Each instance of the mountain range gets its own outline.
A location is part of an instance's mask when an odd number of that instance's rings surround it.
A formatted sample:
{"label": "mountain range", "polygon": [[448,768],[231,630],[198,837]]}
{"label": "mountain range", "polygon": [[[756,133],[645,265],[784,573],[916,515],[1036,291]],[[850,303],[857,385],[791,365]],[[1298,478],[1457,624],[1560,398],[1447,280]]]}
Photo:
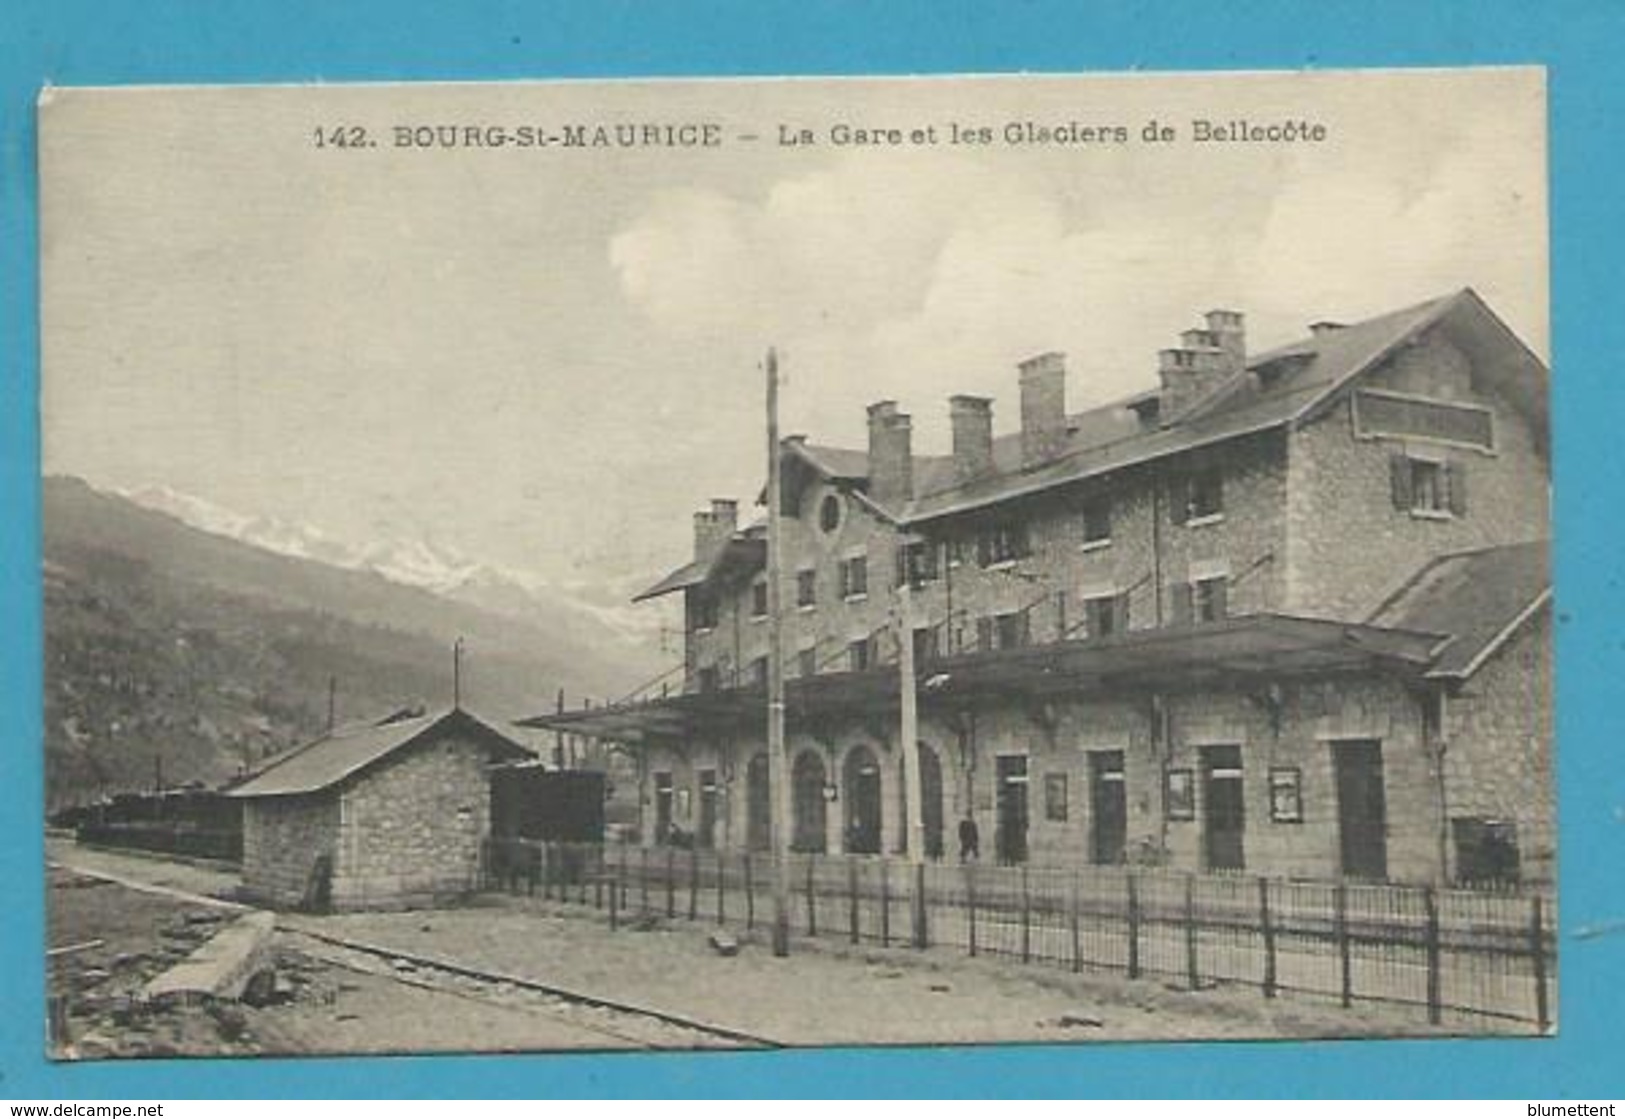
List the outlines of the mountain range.
{"label": "mountain range", "polygon": [[213,785],[269,754],[320,734],[328,724],[329,686],[335,687],[337,722],[374,718],[414,702],[442,705],[452,700],[452,644],[464,639],[462,702],[498,724],[553,706],[561,688],[570,703],[621,696],[669,666],[648,635],[613,606],[587,602],[537,580],[478,563],[423,541],[386,542],[358,549],[304,526],[236,513],[171,490],[101,491],[75,477],[47,477],[43,491],[47,785],[53,806],[113,791],[195,781]]}

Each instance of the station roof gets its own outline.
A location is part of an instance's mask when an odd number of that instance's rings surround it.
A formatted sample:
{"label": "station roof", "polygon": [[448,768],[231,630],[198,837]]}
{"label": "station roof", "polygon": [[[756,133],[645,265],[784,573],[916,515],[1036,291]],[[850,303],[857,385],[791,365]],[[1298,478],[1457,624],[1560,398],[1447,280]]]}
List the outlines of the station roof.
{"label": "station roof", "polygon": [[[1298,675],[1383,671],[1419,678],[1426,673],[1446,636],[1434,633],[1273,614],[1255,614],[1195,625],[1135,631],[1108,637],[967,654],[928,662],[921,670],[917,697],[922,711],[971,707],[992,697],[1044,700],[1061,696],[1146,691],[1266,681]],[[678,696],[527,718],[517,724],[629,742],[685,736],[765,719],[765,694],[760,686]],[[787,717],[792,722],[896,708],[900,687],[895,665],[858,672],[828,673],[786,681]]]}
{"label": "station roof", "polygon": [[222,791],[229,797],[246,798],[305,795],[329,789],[411,746],[455,734],[471,737],[485,746],[494,758],[505,759],[531,756],[523,746],[462,709],[398,718],[340,730],[285,753],[245,780]]}

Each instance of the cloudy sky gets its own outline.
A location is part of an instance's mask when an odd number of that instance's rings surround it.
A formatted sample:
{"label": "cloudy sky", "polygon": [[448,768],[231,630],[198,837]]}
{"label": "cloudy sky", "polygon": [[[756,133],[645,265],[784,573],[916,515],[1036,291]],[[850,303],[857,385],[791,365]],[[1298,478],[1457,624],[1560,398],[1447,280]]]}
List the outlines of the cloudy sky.
{"label": "cloudy sky", "polygon": [[[1471,284],[1542,356],[1548,352],[1544,80],[1532,70],[1353,75],[577,84],[54,92],[41,113],[45,468],[121,489],[163,484],[240,511],[307,523],[340,539],[417,538],[559,581],[637,582],[687,558],[690,512],[713,496],[755,494],[764,459],[758,362],[769,343],[785,354],[784,430],[861,446],[865,404],[892,396],[914,415],[917,448],[944,449],[950,393],[990,394],[1001,431],[1015,422],[1015,361],[1051,348],[1068,354],[1069,404],[1078,408],[1153,384],[1156,353],[1211,306],[1243,309],[1253,350],[1293,339],[1315,319],[1357,319]],[[393,147],[396,125],[563,125],[693,121],[718,123],[724,143],[711,150],[404,150]],[[1322,143],[1196,145],[1188,138],[1194,119],[1323,123]],[[1024,122],[1128,127],[1129,144],[1008,144],[1004,127]],[[936,128],[937,144],[897,147],[830,144],[833,126]],[[316,127],[364,126],[377,148],[317,148]],[[992,129],[991,145],[949,145],[948,124]],[[1180,130],[1173,144],[1139,141],[1151,119]],[[779,126],[813,131],[814,145],[778,145]]]}

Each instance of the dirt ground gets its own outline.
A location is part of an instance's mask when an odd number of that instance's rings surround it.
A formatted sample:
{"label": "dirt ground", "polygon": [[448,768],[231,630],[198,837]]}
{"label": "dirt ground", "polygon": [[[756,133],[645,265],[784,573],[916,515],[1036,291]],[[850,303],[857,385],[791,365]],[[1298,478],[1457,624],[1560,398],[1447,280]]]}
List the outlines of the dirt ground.
{"label": "dirt ground", "polygon": [[[704,922],[648,921],[612,932],[598,911],[520,897],[486,896],[464,907],[431,911],[281,917],[274,950],[288,998],[266,1007],[205,1006],[153,1013],[132,997],[148,978],[189,951],[229,912],[174,896],[156,896],[56,869],[51,879],[52,946],[101,939],[105,944],[52,959],[52,989],[66,996],[73,1056],[184,1053],[350,1053],[687,1047],[713,1040],[504,984],[503,975],[650,1009],[792,1045],[912,1044],[1306,1038],[1439,1034],[1409,1009],[1353,1008],[1297,997],[1264,1000],[1256,989],[1183,990],[1152,980],[968,958],[954,951],[862,948],[833,938],[796,941],[790,959],[773,958],[759,931],[741,939],[738,955],[722,956],[707,941],[714,927]],[[89,870],[188,894],[231,895],[235,878],[220,870],[53,844],[52,856]],[[406,958],[449,961],[497,978],[452,981]],[[333,945],[334,938],[382,951],[382,956]]]}

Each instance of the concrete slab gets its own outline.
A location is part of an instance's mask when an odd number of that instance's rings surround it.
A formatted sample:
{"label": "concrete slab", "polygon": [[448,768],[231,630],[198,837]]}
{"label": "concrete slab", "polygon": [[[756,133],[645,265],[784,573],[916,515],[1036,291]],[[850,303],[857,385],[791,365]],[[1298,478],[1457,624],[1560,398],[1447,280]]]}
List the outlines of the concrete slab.
{"label": "concrete slab", "polygon": [[184,961],[153,979],[143,991],[145,1001],[174,1000],[187,1001],[210,997],[235,1000],[239,998],[254,973],[262,967],[275,922],[274,914],[266,912],[251,912],[225,926]]}

